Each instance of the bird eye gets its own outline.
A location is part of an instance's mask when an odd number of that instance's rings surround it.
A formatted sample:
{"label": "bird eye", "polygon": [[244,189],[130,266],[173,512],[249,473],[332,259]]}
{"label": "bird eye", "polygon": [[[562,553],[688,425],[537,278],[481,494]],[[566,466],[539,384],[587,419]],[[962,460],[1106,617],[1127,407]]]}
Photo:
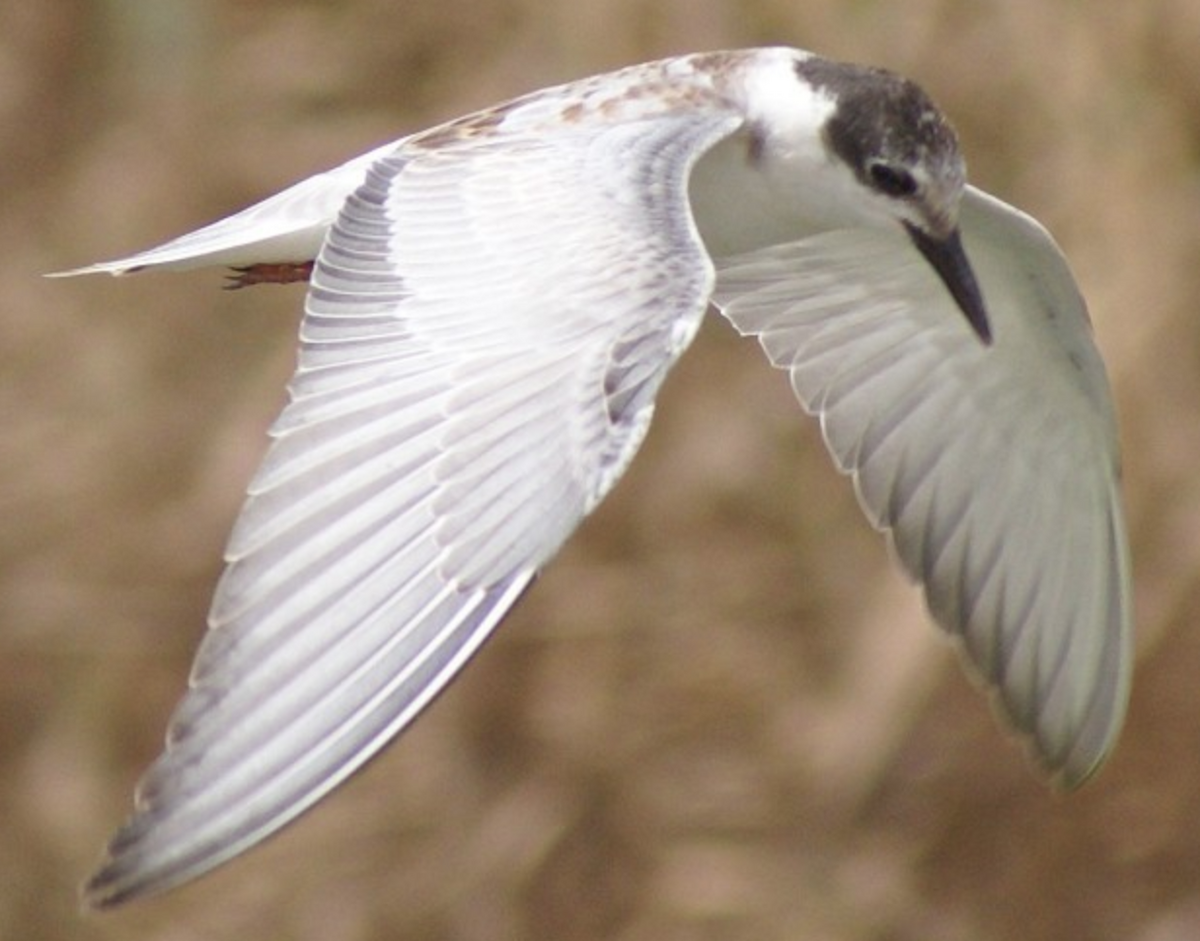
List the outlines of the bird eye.
{"label": "bird eye", "polygon": [[904,168],[881,162],[871,163],[868,171],[872,182],[877,189],[889,196],[899,198],[913,196],[917,191],[918,185],[914,176]]}

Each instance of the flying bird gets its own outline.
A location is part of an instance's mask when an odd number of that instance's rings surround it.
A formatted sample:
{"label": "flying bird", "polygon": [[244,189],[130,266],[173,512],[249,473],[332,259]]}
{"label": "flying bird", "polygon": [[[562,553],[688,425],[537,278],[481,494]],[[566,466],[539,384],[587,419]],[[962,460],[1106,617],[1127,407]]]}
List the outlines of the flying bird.
{"label": "flying bird", "polygon": [[102,907],[181,884],[251,847],[317,802],[393,739],[463,667],[577,526],[621,477],[647,432],[659,388],[711,306],[760,345],[820,424],[835,465],[851,476],[870,524],[888,534],[901,564],[1046,772],[1069,788],[1088,778],[1111,751],[1125,712],[1131,671],[1130,577],[1113,403],[1082,298],[1061,251],[1036,220],[969,185],[954,129],[919,86],[892,73],[779,47],[680,56],[548,88],[390,143],[241,212],[146,252],[63,274],[232,266],[234,285],[307,280],[297,373],[229,543],[206,634],[162,753],[140,784],[134,817],[118,832],[84,894]]}

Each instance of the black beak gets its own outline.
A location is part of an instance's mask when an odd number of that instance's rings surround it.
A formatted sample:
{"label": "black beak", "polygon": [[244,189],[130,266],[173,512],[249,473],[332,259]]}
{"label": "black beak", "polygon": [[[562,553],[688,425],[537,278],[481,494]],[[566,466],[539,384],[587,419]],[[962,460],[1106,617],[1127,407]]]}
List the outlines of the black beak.
{"label": "black beak", "polygon": [[991,329],[981,292],[962,244],[959,231],[955,229],[949,236],[940,239],[929,234],[914,225],[905,222],[904,226],[916,247],[937,273],[981,341],[990,346],[992,339]]}

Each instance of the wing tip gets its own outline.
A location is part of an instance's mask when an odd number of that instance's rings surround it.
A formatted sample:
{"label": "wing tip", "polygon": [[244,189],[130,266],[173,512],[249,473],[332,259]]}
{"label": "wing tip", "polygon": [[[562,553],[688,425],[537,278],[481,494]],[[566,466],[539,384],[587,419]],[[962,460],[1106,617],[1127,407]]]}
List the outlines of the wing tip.
{"label": "wing tip", "polygon": [[107,858],[101,865],[80,887],[80,907],[85,912],[102,912],[114,909],[136,897],[136,891],[120,885],[120,875],[111,859]]}
{"label": "wing tip", "polygon": [[163,845],[145,841],[145,819],[139,813],[121,827],[107,845],[101,862],[81,886],[79,891],[81,907],[86,911],[107,911],[141,899],[159,895],[200,878],[227,860],[231,854],[219,846],[214,853],[192,843],[179,846]]}
{"label": "wing tip", "polygon": [[1046,758],[1053,751],[1035,732],[1030,739],[1055,789],[1067,793],[1077,790],[1092,780],[1109,761],[1117,745],[1127,712],[1128,683],[1119,683],[1112,698],[1081,723],[1077,732],[1070,740],[1060,745],[1057,758]]}
{"label": "wing tip", "polygon": [[108,859],[80,887],[80,906],[83,911],[100,913],[114,910],[130,903],[161,894],[194,877],[189,875],[183,878],[160,881],[140,877],[138,873],[126,869],[119,860]]}
{"label": "wing tip", "polygon": [[1116,739],[1114,734],[1099,749],[1093,748],[1080,749],[1081,742],[1077,741],[1070,748],[1066,758],[1050,758],[1036,734],[1024,733],[1022,737],[1026,739],[1033,762],[1056,793],[1068,794],[1078,790],[1096,777],[1111,755]]}
{"label": "wing tip", "polygon": [[[1005,687],[985,679],[1000,725],[1023,745],[1031,763],[1054,792],[1068,794],[1079,789],[1095,778],[1111,757],[1117,744],[1126,714],[1129,684],[1119,679],[1115,685],[1097,684],[1093,690],[1092,700],[1081,716],[1064,727],[1061,720],[1048,719],[1043,712],[1033,712],[1007,700]],[[1113,695],[1101,695],[1108,689]]]}
{"label": "wing tip", "polygon": [[181,880],[159,866],[148,865],[141,842],[145,827],[143,814],[137,813],[120,827],[107,844],[101,862],[80,887],[81,906],[86,911],[102,911],[112,909],[141,897],[157,894]]}
{"label": "wing tip", "polygon": [[114,849],[126,828],[122,828],[106,850],[102,861],[80,887],[80,903],[83,910],[97,912],[110,910],[141,897],[153,894],[168,886],[157,886],[126,856]]}
{"label": "wing tip", "polygon": [[[1115,664],[1107,671],[1099,671],[1109,678],[1095,677],[1087,703],[1065,725],[1062,718],[1049,715],[1046,709],[1048,698],[1030,700],[976,659],[960,630],[946,630],[943,620],[931,611],[932,619],[942,627],[941,635],[950,641],[964,674],[972,685],[987,697],[998,727],[1022,747],[1037,776],[1055,792],[1066,794],[1076,791],[1093,779],[1109,760],[1117,744],[1127,711],[1131,682],[1131,659],[1123,641]],[[1130,631],[1126,629],[1121,633],[1124,642]]]}

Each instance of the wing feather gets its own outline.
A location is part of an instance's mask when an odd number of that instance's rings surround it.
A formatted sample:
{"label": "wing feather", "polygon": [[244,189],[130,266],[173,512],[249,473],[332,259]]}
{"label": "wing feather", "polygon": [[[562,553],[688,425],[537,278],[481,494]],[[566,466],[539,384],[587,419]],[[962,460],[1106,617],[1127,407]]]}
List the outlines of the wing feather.
{"label": "wing feather", "polygon": [[994,324],[995,344],[979,344],[936,277],[900,232],[831,232],[718,262],[717,304],[742,333],[757,336],[773,364],[787,370],[801,404],[819,416],[827,445],[839,468],[851,474],[869,521],[887,532],[905,569],[923,585],[930,610],[941,626],[955,636],[1018,730],[1031,738],[1037,757],[1069,787],[1082,782],[1099,766],[1113,744],[1127,705],[1131,657],[1129,565],[1119,489],[1119,462],[1110,394],[1084,307],[1066,263],[1045,230],[1023,214],[973,189],[962,204],[962,233]]}
{"label": "wing feather", "polygon": [[[695,157],[740,124],[734,113],[696,108],[650,118],[505,139],[502,147],[469,138],[441,148],[402,147],[374,161],[360,187],[346,200],[317,260],[301,330],[302,351],[288,406],[272,430],[273,442],[235,529],[189,692],[171,725],[168,748],[142,782],[135,816],[112,844],[108,861],[89,885],[90,900],[100,905],[167,888],[213,867],[289,822],[377,752],[456,674],[563,541],[623,471],[646,429],[658,386],[702,318],[714,276],[686,204],[687,177]],[[630,181],[652,164],[655,187],[640,189]]]}

